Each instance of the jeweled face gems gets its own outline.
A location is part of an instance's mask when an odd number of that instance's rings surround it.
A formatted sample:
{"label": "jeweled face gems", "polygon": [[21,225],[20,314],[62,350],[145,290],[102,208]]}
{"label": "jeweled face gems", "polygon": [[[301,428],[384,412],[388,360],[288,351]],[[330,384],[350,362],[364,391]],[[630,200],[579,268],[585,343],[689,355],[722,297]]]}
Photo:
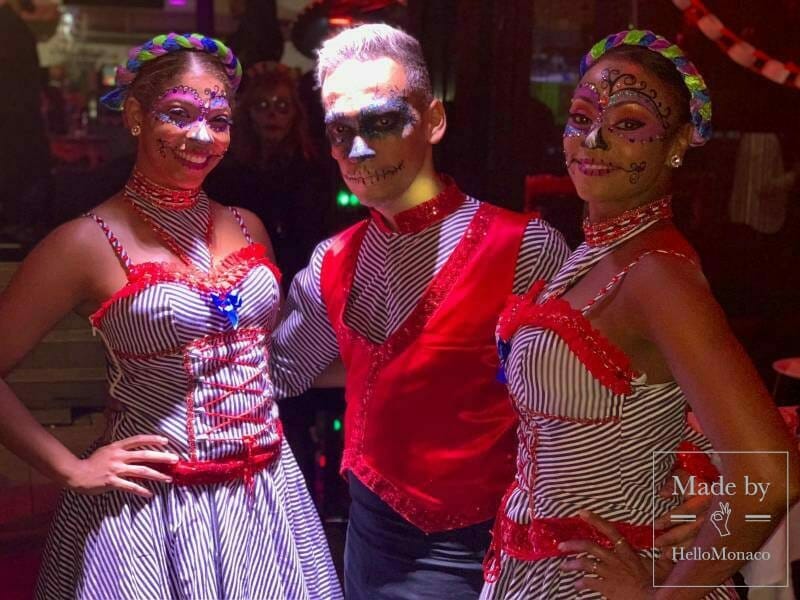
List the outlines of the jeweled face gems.
{"label": "jeweled face gems", "polygon": [[171,133],[157,138],[158,152],[162,158],[173,157],[189,170],[204,170],[210,162],[221,157],[227,148],[232,123],[231,108],[226,95],[218,86],[203,89],[202,93],[193,87],[181,84],[168,88],[155,102],[151,114],[156,121],[173,129]]}
{"label": "jeweled face gems", "polygon": [[665,106],[659,96],[659,92],[646,81],[631,73],[622,72],[618,69],[602,69],[599,83],[585,82],[579,85],[572,99],[569,117],[564,133],[565,137],[586,137],[585,144],[588,148],[607,149],[606,134],[614,135],[629,143],[647,143],[665,140],[670,127],[671,106]]}
{"label": "jeweled face gems", "polygon": [[152,116],[163,123],[170,124],[180,129],[194,129],[198,141],[211,141],[211,132],[222,133],[228,132],[232,124],[231,109],[226,94],[217,87],[204,89],[202,94],[195,89],[185,85],[178,85],[166,90],[155,102],[151,112]]}
{"label": "jeweled face gems", "polygon": [[[147,112],[141,115],[141,134],[138,138],[137,168],[147,177],[161,185],[177,189],[200,188],[207,173],[217,165],[229,147],[232,121],[230,102],[226,95],[224,84],[217,75],[200,68],[189,68],[164,87],[157,98],[147,108]],[[139,109],[134,104],[130,109]]]}
{"label": "jeweled face gems", "polygon": [[563,143],[568,172],[581,198],[606,203],[619,203],[627,209],[640,202],[647,202],[666,194],[672,170],[667,163],[674,144],[680,98],[653,73],[635,60],[625,57],[610,56],[601,59],[584,74],[572,97]]}

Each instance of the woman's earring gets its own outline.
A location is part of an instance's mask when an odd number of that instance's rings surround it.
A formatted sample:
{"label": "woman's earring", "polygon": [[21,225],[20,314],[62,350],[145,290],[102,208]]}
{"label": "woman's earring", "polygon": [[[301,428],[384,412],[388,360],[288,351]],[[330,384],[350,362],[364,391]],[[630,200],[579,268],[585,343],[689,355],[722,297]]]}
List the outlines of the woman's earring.
{"label": "woman's earring", "polygon": [[669,163],[672,168],[678,168],[682,166],[682,157],[679,155],[675,154],[670,158]]}
{"label": "woman's earring", "polygon": [[142,130],[140,125],[136,124],[137,125],[132,126],[130,130],[131,135],[135,137],[140,135]]}

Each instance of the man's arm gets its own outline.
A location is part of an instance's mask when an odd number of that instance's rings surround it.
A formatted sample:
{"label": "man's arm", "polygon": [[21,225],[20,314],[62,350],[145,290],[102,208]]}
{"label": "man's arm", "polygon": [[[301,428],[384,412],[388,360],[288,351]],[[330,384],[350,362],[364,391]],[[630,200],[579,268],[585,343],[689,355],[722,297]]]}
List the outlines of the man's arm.
{"label": "man's arm", "polygon": [[570,250],[560,232],[545,222],[539,219],[532,219],[527,225],[520,249],[517,262],[513,290],[515,294],[524,294],[535,281],[543,279],[549,281],[558,271],[570,254]]}
{"label": "man's arm", "polygon": [[295,396],[309,389],[320,374],[339,357],[339,347],[333,327],[329,320],[327,310],[320,291],[321,269],[324,255],[331,243],[330,239],[321,243],[315,248],[308,266],[297,274],[291,285],[282,321],[273,334],[270,355],[270,372],[277,398]]}

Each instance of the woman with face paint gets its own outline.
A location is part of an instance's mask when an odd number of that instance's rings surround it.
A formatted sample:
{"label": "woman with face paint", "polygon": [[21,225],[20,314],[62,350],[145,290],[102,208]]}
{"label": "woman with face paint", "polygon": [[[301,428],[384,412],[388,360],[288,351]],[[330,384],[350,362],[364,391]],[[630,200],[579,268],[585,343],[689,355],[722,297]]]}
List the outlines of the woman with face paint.
{"label": "woman with face paint", "polygon": [[[677,46],[649,31],[625,31],[600,41],[584,59],[563,139],[568,170],[580,197],[586,202],[585,239],[550,282],[538,282],[527,295],[511,298],[498,326],[499,347],[509,388],[520,418],[517,474],[502,503],[496,521],[493,545],[486,557],[483,598],[662,598],[738,597],[722,585],[766,539],[790,503],[798,498],[797,454],[778,413],[746,355],[732,335],[702,275],[695,253],[670,221],[670,177],[690,147],[709,139],[710,100],[701,76]],[[708,513],[693,516],[702,523],[692,548],[671,547],[665,557],[652,547],[661,527],[652,520],[678,506],[681,494],[664,497],[657,493],[671,477],[690,406],[715,449],[738,452],[720,455],[722,479],[733,484],[712,498]],[[760,499],[745,493],[744,476],[769,484],[769,493]],[[769,520],[745,523],[745,514],[768,514]],[[696,492],[700,474],[691,474]]]}
{"label": "woman with face paint", "polygon": [[228,149],[233,97],[242,72],[237,60],[224,44],[198,34],[167,34],[132,50],[126,66],[118,69],[117,88],[103,99],[110,107],[124,109],[124,121],[139,144],[135,167],[124,189],[83,216],[58,228],[31,252],[0,299],[0,330],[5,340],[0,351],[0,369],[6,373],[71,309],[88,317],[104,342],[108,363],[110,403],[106,433],[82,458],[75,457],[33,419],[6,384],[0,382],[0,442],[66,488],[51,527],[37,590],[37,598],[339,598],[341,594],[318,517],[294,459],[282,435],[266,363],[268,341],[279,312],[279,276],[264,227],[250,212],[218,206],[201,189],[204,179]]}

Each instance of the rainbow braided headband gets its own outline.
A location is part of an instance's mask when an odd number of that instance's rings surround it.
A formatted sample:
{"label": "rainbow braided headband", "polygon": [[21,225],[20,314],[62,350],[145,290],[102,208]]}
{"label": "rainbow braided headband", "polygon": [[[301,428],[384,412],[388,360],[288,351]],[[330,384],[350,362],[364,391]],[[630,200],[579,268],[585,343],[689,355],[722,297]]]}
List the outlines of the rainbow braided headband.
{"label": "rainbow braided headband", "polygon": [[123,66],[116,67],[116,87],[100,99],[103,104],[113,110],[121,111],[129,87],[135,79],[142,66],[147,62],[170,53],[183,50],[190,50],[206,52],[219,58],[225,69],[233,89],[237,89],[242,78],[242,66],[231,50],[219,40],[196,33],[180,34],[170,33],[157,36],[140,46],[131,49],[127,63]]}
{"label": "rainbow braided headband", "polygon": [[627,30],[609,36],[595,44],[583,58],[580,67],[581,76],[610,49],[621,46],[638,46],[657,53],[671,61],[681,75],[686,86],[690,93],[690,113],[694,129],[691,142],[691,146],[700,146],[706,143],[711,136],[711,102],[709,93],[704,81],[694,64],[689,61],[680,48],[668,40],[650,31],[642,30]]}

